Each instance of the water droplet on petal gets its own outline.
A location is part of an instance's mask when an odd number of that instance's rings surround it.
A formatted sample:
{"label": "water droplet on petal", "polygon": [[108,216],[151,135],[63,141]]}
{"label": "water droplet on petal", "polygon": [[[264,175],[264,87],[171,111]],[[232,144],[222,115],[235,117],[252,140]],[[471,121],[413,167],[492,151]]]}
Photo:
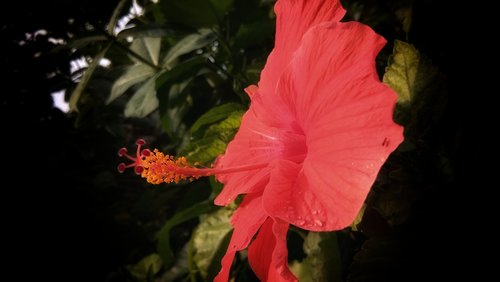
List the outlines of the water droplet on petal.
{"label": "water droplet on petal", "polygon": [[295,224],[301,226],[305,224],[305,222],[306,221],[302,220],[298,219],[300,220],[295,221]]}
{"label": "water droplet on petal", "polygon": [[314,221],[315,225],[320,227],[323,226],[324,223],[320,220],[317,219]]}

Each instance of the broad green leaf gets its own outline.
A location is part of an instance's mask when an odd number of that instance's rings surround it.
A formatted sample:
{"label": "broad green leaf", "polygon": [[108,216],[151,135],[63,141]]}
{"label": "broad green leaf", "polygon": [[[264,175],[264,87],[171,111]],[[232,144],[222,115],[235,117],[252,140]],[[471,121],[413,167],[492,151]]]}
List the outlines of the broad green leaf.
{"label": "broad green leaf", "polygon": [[137,117],[141,118],[146,116],[158,108],[158,100],[156,96],[156,80],[159,75],[155,75],[150,78],[140,87],[136,91],[126,105],[124,113],[125,117]]}
{"label": "broad green leaf", "polygon": [[155,253],[144,258],[135,265],[126,267],[133,277],[138,281],[143,282],[152,281],[153,277],[159,272],[162,266],[162,262],[160,256]]}
{"label": "broad green leaf", "polygon": [[188,35],[175,44],[168,52],[164,58],[162,62],[162,66],[168,69],[172,68],[172,63],[180,56],[182,55],[203,47],[215,40],[215,34],[209,29],[201,29],[196,33]]}
{"label": "broad green leaf", "polygon": [[340,253],[337,238],[337,234],[333,232],[309,232],[304,243],[304,251],[307,256],[302,262],[294,262],[291,266],[291,270],[301,282],[324,281],[331,281],[333,282],[342,281]]}
{"label": "broad green leaf", "polygon": [[194,231],[192,238],[191,251],[192,259],[196,267],[205,281],[212,281],[213,279],[220,269],[220,261],[226,250],[232,228],[229,220],[234,210],[234,207],[223,207],[210,214],[201,216],[200,223]]}
{"label": "broad green leaf", "polygon": [[[153,37],[140,37],[142,38],[137,38],[131,43],[130,49],[147,61],[151,63],[156,66],[158,65],[160,52],[161,42],[161,38]],[[131,59],[138,63],[142,63],[142,62],[131,55]]]}
{"label": "broad green leaf", "polygon": [[137,64],[127,67],[126,71],[115,81],[112,87],[110,96],[106,103],[109,104],[117,98],[121,96],[127,90],[134,85],[138,83],[143,82],[154,75],[156,71],[151,67],[144,64]]}
{"label": "broad green leaf", "polygon": [[191,132],[194,136],[198,135],[198,131],[204,126],[209,125],[222,120],[228,117],[232,112],[240,110],[240,111],[244,109],[243,105],[235,103],[227,103],[215,107],[211,109],[200,117],[191,127]]}
{"label": "broad green leaf", "polygon": [[181,24],[188,26],[197,28],[205,26],[205,27],[209,27],[222,21],[224,15],[230,8],[232,6],[233,0],[162,0],[159,4],[168,21]]}
{"label": "broad green leaf", "polygon": [[223,120],[208,127],[207,129],[201,138],[193,140],[185,147],[181,151],[181,155],[186,156],[191,162],[199,162],[203,164],[210,164],[216,157],[224,152],[229,141],[231,141],[239,128],[244,111],[237,110],[228,115],[228,117]]}
{"label": "broad green leaf", "polygon": [[[188,87],[192,79],[187,79],[185,81],[171,85],[171,86],[168,92],[168,105],[162,107],[162,100],[160,100],[160,106],[161,122],[164,128],[172,139],[175,139],[174,135],[178,130],[183,118],[189,107],[190,103]],[[181,101],[177,103],[172,102],[177,99]]]}
{"label": "broad green leaf", "polygon": [[171,218],[166,222],[156,236],[158,242],[157,249],[158,247],[158,252],[162,260],[165,267],[168,268],[171,266],[174,260],[174,256],[172,250],[170,246],[170,230],[175,226],[179,224],[198,217],[203,214],[207,213],[211,211],[215,208],[213,204],[207,201],[203,201],[196,204],[188,208],[178,212]]}
{"label": "broad green leaf", "polygon": [[69,101],[69,107],[71,111],[78,111],[77,104],[80,98],[91,78],[99,63],[109,49],[113,43],[108,43],[93,59],[89,66],[85,71],[80,81],[77,86],[74,90]]}
{"label": "broad green leaf", "polygon": [[114,35],[115,35],[115,28],[120,17],[121,12],[123,8],[129,1],[130,0],[121,0],[118,4],[114,10],[112,15],[107,25],[106,29],[109,34]]}

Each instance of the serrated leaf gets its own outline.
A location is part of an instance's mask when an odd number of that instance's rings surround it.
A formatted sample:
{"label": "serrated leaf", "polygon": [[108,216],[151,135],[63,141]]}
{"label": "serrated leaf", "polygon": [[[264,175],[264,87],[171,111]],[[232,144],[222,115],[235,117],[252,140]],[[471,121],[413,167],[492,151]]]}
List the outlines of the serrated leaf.
{"label": "serrated leaf", "polygon": [[142,86],[138,88],[126,105],[124,113],[125,117],[136,117],[141,118],[146,116],[158,108],[159,103],[156,94],[156,81],[158,74],[152,77],[145,82]]}
{"label": "serrated leaf", "polygon": [[187,157],[190,161],[205,164],[211,163],[216,157],[224,152],[228,143],[234,136],[239,128],[244,111],[234,111],[226,118],[220,122],[209,126],[201,138],[193,140],[185,147],[181,150],[181,154]]}
{"label": "serrated leaf", "polygon": [[229,243],[229,234],[231,233],[232,227],[229,220],[234,210],[234,207],[223,207],[212,213],[201,217],[200,219],[200,223],[193,233],[192,240],[192,259],[196,267],[205,281],[212,281],[220,268],[220,260],[224,254],[228,243]]}
{"label": "serrated leaf", "polygon": [[128,270],[133,277],[139,281],[152,281],[153,276],[159,272],[162,266],[162,262],[160,256],[154,253],[142,259],[136,264],[132,266],[127,267]]}
{"label": "serrated leaf", "polygon": [[126,70],[114,83],[111,90],[111,93],[106,103],[109,104],[124,93],[131,87],[136,84],[144,81],[154,75],[156,71],[151,67],[144,64],[134,64],[136,65],[128,66]]}
{"label": "serrated leaf", "polygon": [[161,229],[157,234],[156,237],[158,241],[157,249],[165,267],[168,268],[171,266],[174,260],[174,256],[172,250],[170,246],[170,230],[175,226],[179,224],[187,221],[209,212],[214,209],[214,205],[208,201],[204,201],[196,204],[188,208],[178,212],[171,218],[167,220]]}
{"label": "serrated leaf", "polygon": [[[153,37],[140,37],[142,38],[137,38],[131,43],[130,49],[147,61],[156,66],[158,65],[160,52],[161,42],[161,38]],[[143,63],[133,56],[129,56],[132,60],[138,63]]]}
{"label": "serrated leaf", "polygon": [[400,41],[395,41],[393,54],[389,61],[389,65],[386,70],[383,80],[398,93],[398,106],[395,111],[395,120],[399,123],[405,125],[405,139],[415,141],[422,138],[422,134],[427,131],[434,121],[440,119],[445,110],[447,100],[446,91],[446,83],[438,69],[431,64],[431,62],[418,52],[413,45]]}
{"label": "serrated leaf", "polygon": [[199,130],[204,126],[209,125],[222,120],[228,117],[232,112],[236,111],[240,111],[244,109],[243,105],[235,103],[227,103],[214,107],[204,114],[192,125],[191,129],[191,133],[196,136]]}
{"label": "serrated leaf", "polygon": [[388,84],[391,88],[395,90],[398,95],[398,103],[405,105],[411,104],[415,99],[433,80],[437,72],[437,70],[422,60],[421,56],[417,49],[412,45],[398,40],[396,40],[394,44],[393,54],[389,60],[389,64],[383,78],[383,82]]}
{"label": "serrated leaf", "polygon": [[71,97],[69,101],[69,105],[70,111],[78,111],[77,104],[82,94],[90,80],[100,61],[104,56],[111,46],[113,44],[108,43],[103,50],[102,50],[94,57],[92,61],[88,67],[85,71],[80,81],[77,86],[72,93]]}
{"label": "serrated leaf", "polygon": [[188,53],[203,47],[215,40],[215,34],[209,29],[201,29],[196,33],[190,34],[183,38],[173,46],[172,46],[165,56],[162,62],[162,66],[168,69],[172,68],[172,63],[180,56]]}
{"label": "serrated leaf", "polygon": [[402,103],[404,104],[411,103],[416,91],[416,79],[420,57],[419,53],[413,45],[397,40],[396,40],[394,44],[393,54],[389,60],[389,64],[383,77],[383,82],[388,84],[398,95],[398,103]]}
{"label": "serrated leaf", "polygon": [[308,256],[301,262],[295,262],[291,265],[291,269],[293,272],[301,282],[324,281],[330,281],[334,282],[338,281],[342,281],[340,253],[338,245],[336,232],[309,232],[304,243],[304,251]]}

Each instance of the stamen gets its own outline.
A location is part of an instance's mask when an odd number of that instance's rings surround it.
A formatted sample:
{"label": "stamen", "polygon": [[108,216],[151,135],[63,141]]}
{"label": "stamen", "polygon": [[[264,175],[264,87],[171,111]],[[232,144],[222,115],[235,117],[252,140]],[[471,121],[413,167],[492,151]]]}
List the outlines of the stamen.
{"label": "stamen", "polygon": [[223,168],[210,168],[200,167],[199,163],[195,163],[192,167],[185,157],[174,158],[173,156],[167,155],[156,149],[152,151],[144,148],[141,152],[141,147],[147,143],[142,139],[136,140],[137,148],[135,157],[129,155],[126,148],[120,148],[118,155],[134,161],[130,164],[120,163],[117,170],[122,174],[127,168],[134,167],[135,174],[139,174],[150,183],[154,184],[169,183],[177,183],[184,180],[192,181],[201,177],[218,174],[233,173],[257,169],[266,167],[268,163],[245,165],[237,167]]}

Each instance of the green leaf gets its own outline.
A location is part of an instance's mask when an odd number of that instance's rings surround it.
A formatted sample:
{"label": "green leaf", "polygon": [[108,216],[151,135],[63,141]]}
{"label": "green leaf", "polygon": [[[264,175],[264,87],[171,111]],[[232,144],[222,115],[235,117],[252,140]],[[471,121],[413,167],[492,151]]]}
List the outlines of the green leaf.
{"label": "green leaf", "polygon": [[165,267],[168,268],[171,266],[174,261],[174,256],[170,246],[170,230],[175,226],[179,224],[198,217],[203,214],[207,213],[211,211],[215,208],[213,204],[207,201],[203,201],[196,204],[188,208],[178,212],[164,224],[160,231],[157,233],[156,237],[158,240],[158,252],[162,260]]}
{"label": "green leaf", "polygon": [[333,232],[309,232],[304,242],[304,251],[308,256],[300,263],[295,261],[291,266],[291,270],[301,282],[324,281],[330,281],[334,282],[338,281],[342,281],[340,253],[337,238],[337,234]]}
{"label": "green leaf", "polygon": [[[161,38],[151,37],[140,37],[142,38],[137,38],[131,43],[130,49],[147,61],[156,66],[158,65],[159,61],[160,50],[161,44]],[[143,63],[133,56],[132,55],[131,58],[132,60],[138,63]]]}
{"label": "green leaf", "polygon": [[69,42],[65,45],[61,47],[66,48],[70,49],[73,48],[77,49],[81,49],[92,43],[100,42],[108,40],[108,39],[109,38],[104,35],[92,35],[94,36],[90,36],[78,38]]}
{"label": "green leaf", "polygon": [[244,110],[243,105],[235,103],[227,103],[215,107],[211,109],[200,117],[191,127],[191,132],[193,136],[199,135],[199,130],[203,127],[220,121],[228,117],[232,112]]}
{"label": "green leaf", "polygon": [[230,206],[231,207],[223,207],[212,213],[201,217],[200,223],[193,233],[191,249],[192,260],[205,281],[212,281],[213,279],[220,269],[220,261],[226,250],[230,237],[232,226],[229,221],[231,216],[234,211],[234,207]]}
{"label": "green leaf", "polygon": [[138,83],[143,82],[154,75],[156,71],[152,68],[144,64],[134,64],[136,65],[128,66],[126,70],[114,83],[111,90],[111,93],[106,103],[109,104],[117,98],[121,96],[127,90],[134,85]]}
{"label": "green leaf", "polygon": [[193,140],[185,147],[181,150],[181,154],[187,157],[190,161],[205,164],[211,163],[216,157],[224,152],[229,141],[231,141],[239,128],[244,111],[239,111],[237,110],[228,115],[228,117],[218,123],[213,124],[209,126],[201,138]]}
{"label": "green leaf", "polygon": [[[437,68],[432,65],[430,61],[420,54],[416,48],[412,45],[401,41],[395,40],[393,54],[389,60],[389,64],[382,80],[398,93],[398,106],[395,112],[395,119],[400,123],[405,125],[405,133],[410,132],[416,134],[415,138],[422,138],[417,135],[423,133],[430,124],[432,124],[432,120],[437,120],[442,116],[445,111],[446,103],[446,88],[442,75]],[[406,134],[404,138],[409,137],[413,140],[413,137]]]}
{"label": "green leaf", "polygon": [[162,260],[158,254],[154,253],[144,258],[135,265],[126,267],[133,277],[139,281],[153,281],[152,279],[160,270],[162,266]]}
{"label": "green leaf", "polygon": [[366,204],[363,204],[362,208],[361,209],[358,213],[355,219],[351,225],[352,230],[354,231],[358,231],[358,226],[361,222],[363,218],[365,210],[366,210]]}
{"label": "green leaf", "polygon": [[149,37],[157,38],[170,36],[176,32],[176,31],[163,24],[153,23],[152,24],[148,24],[137,26],[122,30],[117,36],[118,39],[125,39],[128,37],[136,38]]}
{"label": "green leaf", "polygon": [[115,35],[115,28],[118,21],[120,17],[121,12],[126,3],[130,1],[128,0],[121,0],[118,4],[114,10],[112,15],[107,25],[106,29],[110,35]]}
{"label": "green leaf", "polygon": [[184,62],[177,65],[170,70],[161,73],[158,78],[157,83],[157,88],[159,88],[165,84],[172,84],[195,76],[205,66],[206,62],[206,58],[202,57],[195,57],[190,59],[189,59]]}
{"label": "green leaf", "polygon": [[215,34],[209,29],[201,29],[196,33],[190,34],[183,38],[178,42],[171,48],[163,59],[162,66],[168,69],[172,68],[172,63],[180,56],[184,54],[188,53],[203,47],[215,40]]}
{"label": "green leaf", "polygon": [[158,108],[158,100],[156,96],[156,81],[158,74],[149,79],[140,87],[136,91],[128,102],[125,107],[124,115],[127,117],[136,117],[141,118],[146,116]]}
{"label": "green leaf", "polygon": [[421,60],[419,53],[413,45],[397,40],[394,43],[393,55],[389,58],[389,64],[383,78],[383,82],[388,84],[398,95],[398,103],[403,104],[411,104],[417,94],[423,87],[419,74],[419,68]]}
{"label": "green leaf", "polygon": [[233,0],[169,0],[167,1],[160,1],[159,4],[167,20],[174,23],[182,24],[186,26],[198,28],[202,26],[209,27],[221,21],[225,13],[229,10],[233,3]]}
{"label": "green leaf", "polygon": [[108,43],[94,58],[86,70],[77,86],[72,93],[71,97],[69,101],[69,107],[71,111],[78,111],[77,104],[86,87],[90,80],[100,61],[104,56],[109,49],[113,43]]}
{"label": "green leaf", "polygon": [[[186,113],[190,105],[189,92],[189,85],[192,79],[193,78],[189,78],[182,82],[171,85],[168,94],[168,101],[166,106],[160,106],[161,121],[164,128],[172,139],[175,139],[175,133],[177,133],[182,120]],[[160,100],[160,105],[164,103]],[[176,100],[180,101],[177,103],[174,101]]]}

